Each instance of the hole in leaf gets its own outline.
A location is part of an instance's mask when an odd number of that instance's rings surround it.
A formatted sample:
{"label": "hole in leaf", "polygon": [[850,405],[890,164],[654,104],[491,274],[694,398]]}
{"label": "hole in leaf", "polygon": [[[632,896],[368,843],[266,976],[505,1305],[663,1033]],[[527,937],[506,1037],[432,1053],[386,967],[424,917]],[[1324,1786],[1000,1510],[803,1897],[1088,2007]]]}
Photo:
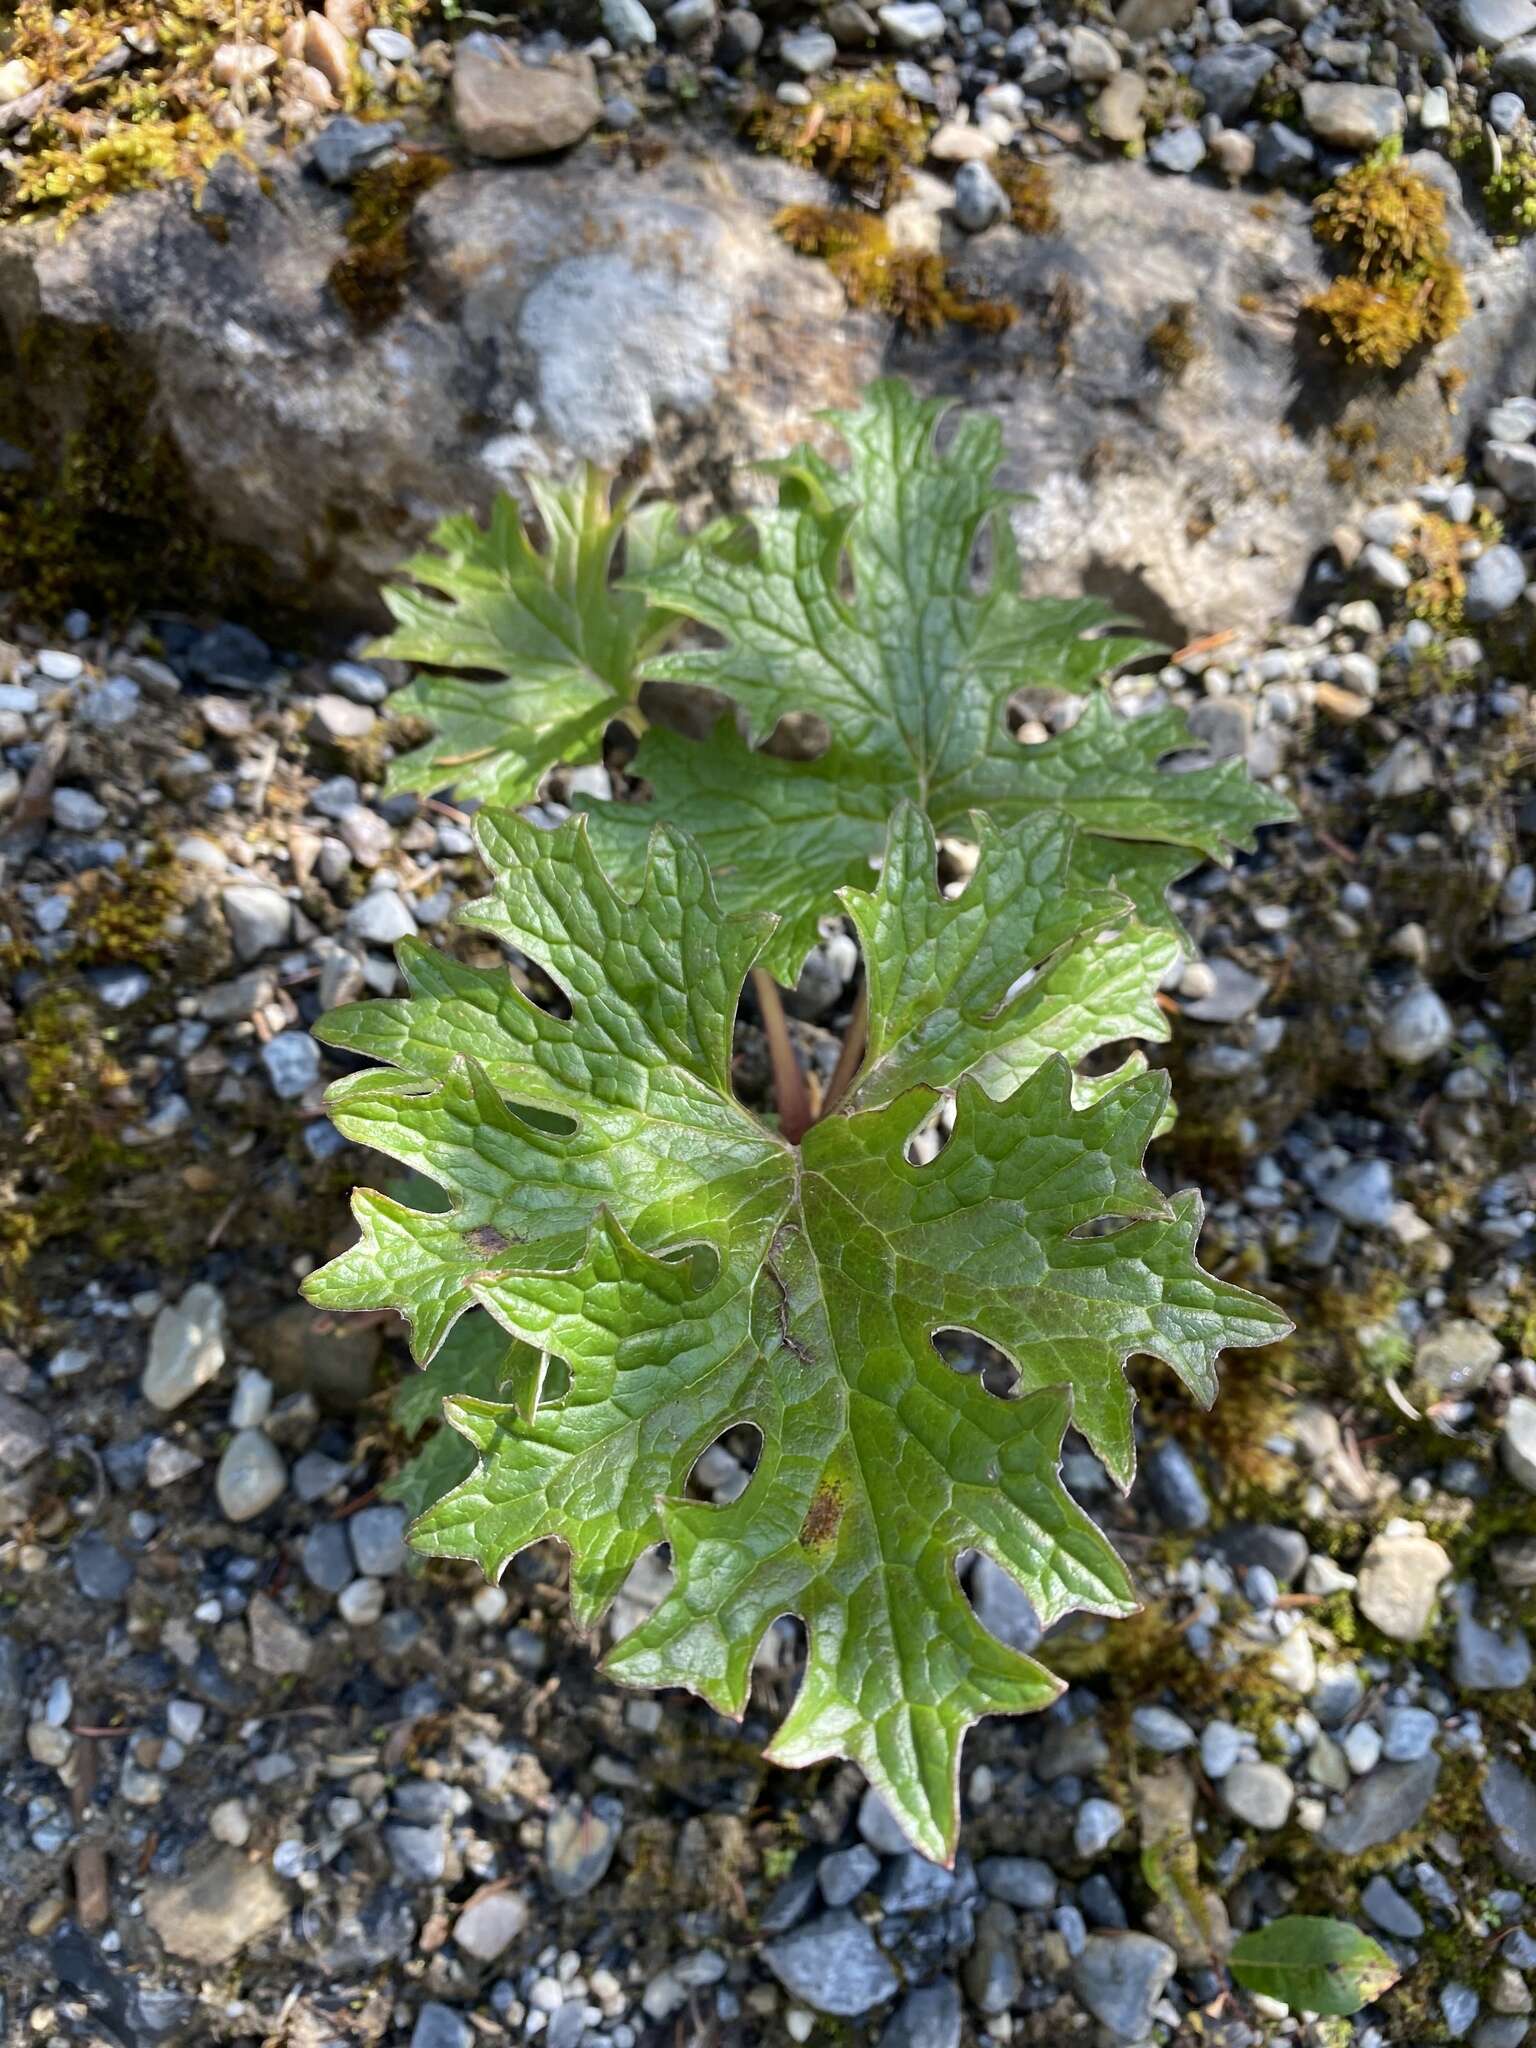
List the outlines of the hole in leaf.
{"label": "hole in leaf", "polygon": [[963,894],[978,865],[980,852],[979,845],[967,839],[945,836],[938,841],[937,878],[942,894],[951,900]]}
{"label": "hole in leaf", "polygon": [[908,1139],[904,1148],[904,1156],[909,1164],[920,1166],[931,1164],[939,1155],[947,1144],[954,1128],[955,1110],[953,1099],[947,1095],[938,1102]]}
{"label": "hole in leaf", "polygon": [[814,712],[798,711],[783,716],[759,750],[777,759],[798,762],[811,762],[825,754],[831,743],[831,730],[827,722]]}
{"label": "hole in leaf", "polygon": [[1091,1219],[1074,1227],[1068,1235],[1071,1241],[1086,1241],[1116,1236],[1135,1225],[1139,1219],[1130,1216],[1114,1215]]}
{"label": "hole in leaf", "polygon": [[690,1497],[725,1506],[737,1500],[746,1489],[761,1452],[763,1435],[755,1424],[737,1423],[726,1430],[698,1456],[690,1473],[687,1488]]}
{"label": "hole in leaf", "polygon": [[575,1119],[544,1107],[503,1098],[506,1106],[516,1119],[542,1135],[568,1137],[576,1132],[578,1125]]}
{"label": "hole in leaf", "polygon": [[808,1631],[798,1616],[787,1614],[778,1617],[769,1625],[755,1653],[752,1670],[753,1690],[782,1703],[795,1688],[804,1669],[809,1649]]}
{"label": "hole in leaf", "polygon": [[1026,1655],[1034,1652],[1044,1631],[1032,1603],[1014,1578],[982,1552],[970,1552],[957,1561],[961,1585],[979,1624],[1005,1645]]}
{"label": "hole in leaf", "polygon": [[611,1641],[618,1642],[644,1622],[672,1589],[674,1582],[668,1546],[658,1545],[648,1550],[637,1560],[616,1595],[607,1617],[607,1629]]}
{"label": "hole in leaf", "polygon": [[977,1377],[985,1390],[999,1399],[1010,1400],[1017,1397],[1020,1377],[1017,1367],[1008,1355],[977,1334],[962,1327],[946,1327],[933,1332],[931,1340],[936,1353],[946,1365],[961,1375]]}

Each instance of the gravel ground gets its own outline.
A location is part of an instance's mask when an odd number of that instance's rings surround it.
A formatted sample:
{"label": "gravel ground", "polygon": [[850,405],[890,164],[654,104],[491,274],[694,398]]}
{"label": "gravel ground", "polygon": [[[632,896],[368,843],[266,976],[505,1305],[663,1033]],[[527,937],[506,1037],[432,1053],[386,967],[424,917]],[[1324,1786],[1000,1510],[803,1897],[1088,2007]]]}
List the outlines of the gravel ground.
{"label": "gravel ground", "polygon": [[[389,945],[414,928],[472,948],[446,921],[478,885],[461,811],[378,794],[402,668],[270,647],[245,626],[156,615],[108,637],[82,616],[0,646],[0,1194],[0,1767],[3,2023],[19,2041],[114,2042],[697,2044],[877,2040],[891,2048],[1061,2040],[1523,2042],[1536,1983],[1536,1413],[1532,1023],[1536,1018],[1535,748],[1523,573],[1454,635],[1409,615],[1424,519],[1519,510],[1483,475],[1436,479],[1334,546],[1304,623],[1199,645],[1115,688],[1130,709],[1182,703],[1203,743],[1289,790],[1303,816],[1229,873],[1207,869],[1181,891],[1194,953],[1164,994],[1182,1115],[1156,1170],[1207,1193],[1205,1262],[1279,1298],[1299,1327],[1286,1347],[1234,1361],[1211,1417],[1144,1371],[1141,1480],[1123,1503],[1090,1453],[1069,1439],[1067,1479],[1131,1560],[1146,1606],[1132,1622],[1065,1624],[1039,1650],[1073,1684],[1048,1715],[981,1726],[965,1754],[967,1826],[953,1873],[913,1857],[851,1767],[776,1773],[759,1756],[798,1679],[794,1629],[770,1637],[746,1725],[607,1685],[568,1616],[561,1557],[529,1552],[491,1589],[466,1569],[411,1566],[384,1486],[406,1453],[387,1404],[409,1361],[387,1319],[333,1320],[296,1302],[298,1279],[349,1236],[343,1189],[381,1169],[341,1141],[320,1100],[341,1065],[309,1033],[322,1010],[396,983]],[[1334,1911],[1371,1928],[1406,1968],[1401,1986],[1353,2023],[1310,2024],[1232,1991],[1221,1964],[1232,1933],[1286,1910]],[[823,1058],[851,1003],[849,947],[834,939],[813,960],[796,1006],[807,1054]],[[1027,1648],[1040,1632],[1011,1581],[977,1566],[968,1588],[989,1628]],[[666,1583],[658,1557],[636,1572],[606,1627],[632,1627]],[[1072,703],[1030,696],[1017,705],[1023,741],[1071,721]],[[737,1034],[740,1090],[760,1093],[766,1064],[750,1014]],[[720,1495],[742,1482],[729,1449],[703,1478]]]}

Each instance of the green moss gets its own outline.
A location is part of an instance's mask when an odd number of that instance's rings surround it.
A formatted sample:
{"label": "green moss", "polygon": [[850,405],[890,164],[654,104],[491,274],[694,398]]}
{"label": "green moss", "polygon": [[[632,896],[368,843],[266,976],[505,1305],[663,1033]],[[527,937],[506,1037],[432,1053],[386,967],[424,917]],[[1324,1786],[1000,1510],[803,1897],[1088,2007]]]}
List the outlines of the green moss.
{"label": "green moss", "polygon": [[1505,156],[1500,170],[1490,176],[1482,189],[1490,227],[1498,239],[1513,243],[1536,231],[1536,148],[1522,144],[1510,150]]}
{"label": "green moss", "polygon": [[[0,558],[12,604],[21,614],[44,622],[79,604],[97,616],[120,617],[142,609],[147,592],[194,593],[235,582],[236,552],[210,537],[207,518],[198,511],[184,460],[170,434],[155,423],[154,378],[127,366],[109,338],[49,321],[32,329],[12,361],[0,360],[0,433],[31,455],[29,467],[0,471]],[[38,426],[63,415],[72,420],[65,427]],[[48,401],[54,385],[63,389],[57,408]]]}
{"label": "green moss", "polygon": [[1009,201],[1011,223],[1022,232],[1033,235],[1048,235],[1056,232],[1060,224],[1050,173],[1044,164],[1015,155],[1002,155],[993,164],[994,175]]}
{"label": "green moss", "polygon": [[[217,159],[241,148],[247,119],[253,113],[300,121],[299,102],[291,97],[280,47],[305,22],[304,0],[78,0],[62,13],[48,0],[19,0],[8,25],[6,59],[25,63],[38,86],[57,89],[34,121],[0,199],[0,217],[49,217],[63,230],[120,194],[177,181],[198,188]],[[426,97],[433,88],[407,65],[386,95],[356,66],[340,92],[340,104],[356,113],[385,98],[402,105]],[[277,61],[236,88],[214,77],[215,55],[227,44],[270,50]],[[410,26],[425,10],[425,0],[362,0],[360,25]],[[117,59],[127,32],[137,37],[133,61],[123,66]]]}
{"label": "green moss", "polygon": [[327,281],[356,324],[365,331],[381,326],[400,309],[414,264],[409,232],[411,216],[418,201],[452,169],[446,158],[426,152],[413,152],[389,159],[362,172],[354,183],[352,209],[345,230],[349,248],[332,267]]}
{"label": "green moss", "polygon": [[1443,192],[1397,160],[1399,146],[1387,147],[1348,171],[1316,198],[1313,210],[1313,233],[1347,268],[1328,288],[1307,300],[1304,311],[1321,346],[1338,350],[1348,364],[1364,369],[1391,371],[1421,349],[1432,347],[1458,330],[1470,309],[1460,269],[1451,259]]}
{"label": "green moss", "polygon": [[935,333],[948,324],[967,325],[992,335],[1005,330],[1016,319],[1016,309],[1004,302],[975,298],[950,281],[942,257],[932,252],[893,247],[883,220],[857,209],[800,205],[783,208],[774,221],[775,230],[799,252],[822,258],[842,285],[851,305],[885,312],[913,334]]}
{"label": "green moss", "polygon": [[1146,343],[1148,357],[1164,377],[1173,382],[1180,381],[1203,351],[1194,334],[1194,305],[1188,302],[1180,302],[1171,306],[1165,316],[1149,332]]}
{"label": "green moss", "polygon": [[822,173],[862,205],[884,211],[907,187],[909,169],[921,162],[926,152],[928,124],[920,108],[883,72],[833,80],[818,88],[810,108],[787,107],[765,94],[750,102],[739,117],[740,130],[759,149]]}

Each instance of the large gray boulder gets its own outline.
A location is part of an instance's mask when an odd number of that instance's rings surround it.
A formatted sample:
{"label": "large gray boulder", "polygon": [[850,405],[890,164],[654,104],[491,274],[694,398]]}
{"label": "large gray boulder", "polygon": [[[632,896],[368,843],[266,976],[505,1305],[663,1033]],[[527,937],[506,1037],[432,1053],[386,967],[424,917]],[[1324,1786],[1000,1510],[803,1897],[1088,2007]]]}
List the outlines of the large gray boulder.
{"label": "large gray boulder", "polygon": [[[629,469],[702,512],[769,488],[741,471],[745,459],[779,453],[884,368],[996,410],[1004,424],[1012,485],[1033,495],[1015,516],[1029,584],[1043,592],[1098,591],[1171,638],[1283,613],[1332,529],[1461,450],[1484,405],[1536,379],[1536,251],[1494,249],[1452,208],[1475,311],[1462,334],[1407,376],[1357,380],[1297,352],[1296,310],[1323,277],[1303,201],[1154,176],[1134,162],[1057,165],[1058,233],[1030,238],[1007,226],[966,237],[952,218],[949,186],[923,176],[899,215],[902,236],[946,251],[956,277],[1020,311],[1001,337],[961,328],[918,342],[848,305],[825,265],[791,254],[770,227],[780,203],[819,195],[816,180],[719,138],[644,170],[590,146],[552,162],[454,171],[424,195],[410,221],[399,310],[360,328],[327,282],[345,243],[348,198],[281,159],[260,178],[227,158],[196,210],[184,191],[123,199],[59,239],[50,227],[0,231],[0,438],[0,464],[51,478],[70,435],[92,437],[106,394],[187,496],[186,518],[238,552],[235,596],[277,600],[341,624],[378,617],[377,584],[446,511],[480,509],[524,470],[567,471],[582,458]],[[1150,342],[1172,311],[1189,360]]]}

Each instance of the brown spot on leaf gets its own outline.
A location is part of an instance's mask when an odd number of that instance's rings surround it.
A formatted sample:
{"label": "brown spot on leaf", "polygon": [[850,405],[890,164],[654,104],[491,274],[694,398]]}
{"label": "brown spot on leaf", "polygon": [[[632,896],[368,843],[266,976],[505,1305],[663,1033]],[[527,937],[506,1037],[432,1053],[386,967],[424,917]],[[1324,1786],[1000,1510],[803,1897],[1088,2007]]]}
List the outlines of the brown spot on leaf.
{"label": "brown spot on leaf", "polygon": [[474,1251],[485,1256],[491,1256],[508,1248],[510,1240],[492,1225],[480,1225],[465,1232],[465,1242]]}
{"label": "brown spot on leaf", "polygon": [[830,1483],[823,1482],[814,1496],[799,1532],[799,1542],[805,1548],[818,1548],[829,1544],[837,1533],[844,1511],[844,1501],[841,1492]]}

